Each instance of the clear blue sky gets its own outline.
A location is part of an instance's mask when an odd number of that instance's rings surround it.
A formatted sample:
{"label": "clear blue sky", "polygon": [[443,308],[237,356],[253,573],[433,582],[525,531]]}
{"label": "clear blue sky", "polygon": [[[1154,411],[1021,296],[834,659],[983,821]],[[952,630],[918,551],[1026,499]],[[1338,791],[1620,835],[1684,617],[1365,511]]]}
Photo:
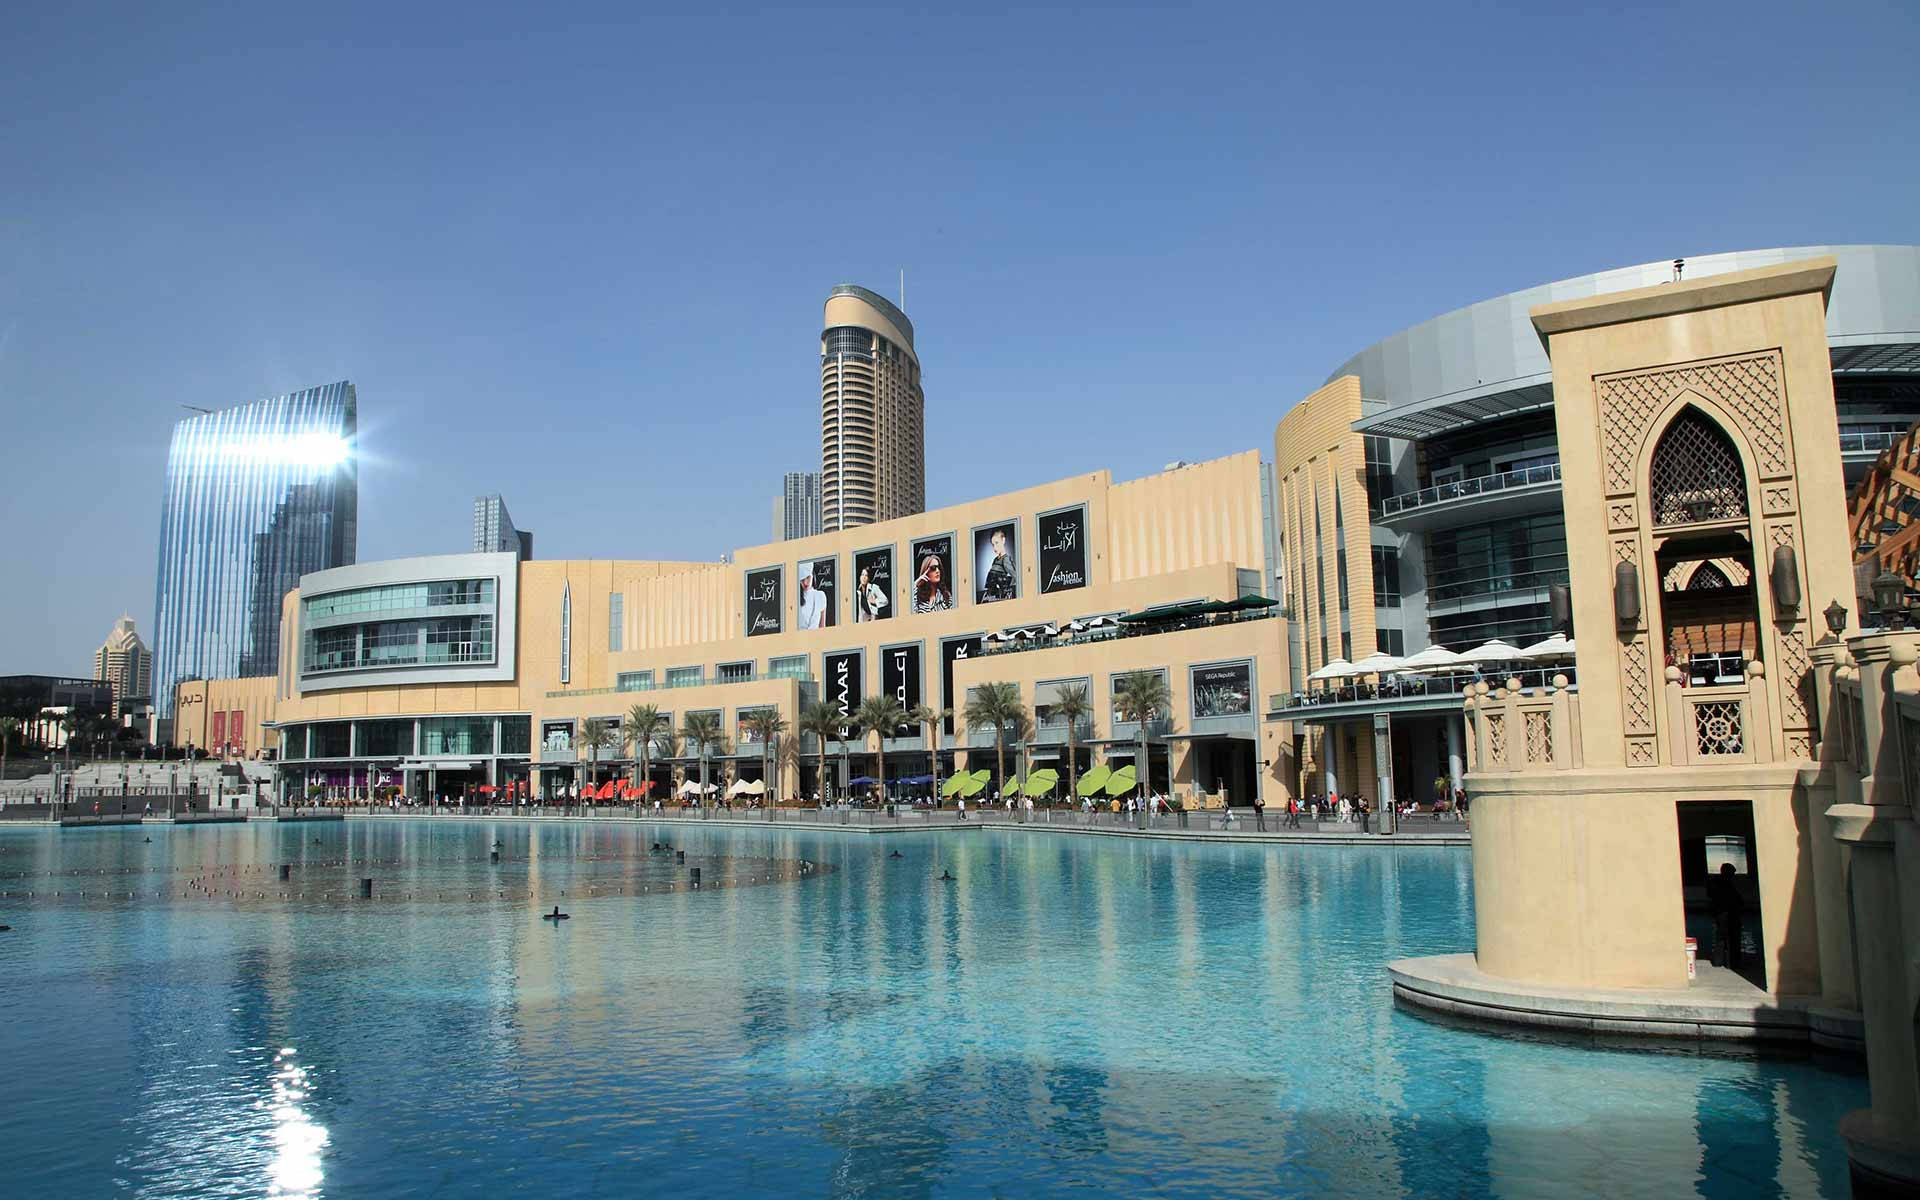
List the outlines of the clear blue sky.
{"label": "clear blue sky", "polygon": [[124,609],[149,637],[164,450],[181,402],[214,408],[348,377],[361,401],[361,559],[467,549],[472,496],[499,489],[544,556],[710,558],[768,537],[770,500],[785,469],[817,469],[817,343],[824,293],[846,279],[892,294],[903,265],[928,395],[929,504],[937,505],[1106,466],[1119,477],[1271,443],[1274,421],[1354,350],[1442,310],[1554,278],[1664,257],[1789,243],[1920,241],[1915,4],[1580,6],[1370,5],[1036,9],[709,10],[709,6],[224,5],[169,4],[0,7],[0,415],[5,416],[0,671],[90,672],[91,652]]}

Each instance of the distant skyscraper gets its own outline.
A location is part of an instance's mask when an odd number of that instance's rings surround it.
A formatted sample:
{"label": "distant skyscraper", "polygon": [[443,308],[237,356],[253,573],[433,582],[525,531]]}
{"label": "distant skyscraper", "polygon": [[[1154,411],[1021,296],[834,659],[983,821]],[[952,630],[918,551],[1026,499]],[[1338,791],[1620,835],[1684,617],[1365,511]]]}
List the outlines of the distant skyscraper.
{"label": "distant skyscraper", "polygon": [[357,401],[354,386],[344,381],[183,420],[176,425],[171,444],[162,509],[156,587],[153,698],[162,717],[171,717],[174,686],[183,678],[270,675],[278,670],[282,596],[304,573],[354,563],[357,537]]}
{"label": "distant skyscraper", "polygon": [[151,698],[152,654],[137,634],[132,616],[123,616],[115,624],[104,644],[96,653],[94,679],[110,683],[112,690],[114,715],[119,716],[123,706],[133,701]]}
{"label": "distant skyscraper", "polygon": [[817,472],[787,472],[784,478],[783,496],[776,504],[775,540],[790,540],[814,535],[823,532],[822,515],[822,475]]}
{"label": "distant skyscraper", "polygon": [[825,532],[917,514],[925,509],[924,398],[912,324],[897,306],[866,288],[844,283],[833,288],[826,303],[821,343],[822,415],[822,518]]}
{"label": "distant skyscraper", "polygon": [[533,558],[533,535],[531,531],[521,530],[514,525],[502,496],[495,494],[476,498],[474,503],[473,542],[472,548],[474,553],[517,553],[521,562]]}

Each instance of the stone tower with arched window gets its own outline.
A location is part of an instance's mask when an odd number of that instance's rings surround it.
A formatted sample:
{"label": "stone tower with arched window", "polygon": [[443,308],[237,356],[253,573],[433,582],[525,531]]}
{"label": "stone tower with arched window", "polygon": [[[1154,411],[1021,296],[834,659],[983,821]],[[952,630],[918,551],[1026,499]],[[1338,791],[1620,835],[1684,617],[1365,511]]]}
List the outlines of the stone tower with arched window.
{"label": "stone tower with arched window", "polygon": [[1833,599],[1850,605],[1853,595],[1841,465],[1836,448],[1822,443],[1836,428],[1824,308],[1834,269],[1829,259],[1541,308],[1533,315],[1553,362],[1581,697],[1582,761],[1638,769],[1729,761],[1784,764],[1813,758],[1812,646],[1825,632],[1818,613]]}
{"label": "stone tower with arched window", "polygon": [[1545,689],[1489,680],[1466,703],[1468,789],[1473,801],[1477,969],[1491,976],[1564,988],[1685,988],[1689,974],[1683,944],[1696,925],[1707,874],[1730,856],[1758,914],[1757,953],[1742,967],[1750,983],[1771,996],[1813,996],[1821,992],[1822,961],[1813,876],[1812,822],[1832,804],[1831,783],[1818,767],[1813,645],[1828,635],[1821,611],[1854,596],[1824,310],[1835,262],[1819,259],[1541,307],[1532,313],[1551,360],[1562,469],[1575,669]]}

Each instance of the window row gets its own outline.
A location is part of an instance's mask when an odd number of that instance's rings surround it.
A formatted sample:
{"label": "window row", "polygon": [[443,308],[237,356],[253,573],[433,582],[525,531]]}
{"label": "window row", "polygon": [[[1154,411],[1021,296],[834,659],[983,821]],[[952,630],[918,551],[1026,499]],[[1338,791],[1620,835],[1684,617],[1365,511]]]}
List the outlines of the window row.
{"label": "window row", "polygon": [[356,589],[316,596],[303,602],[304,615],[310,620],[338,615],[492,603],[495,595],[495,581],[491,579],[468,579],[389,585]]}
{"label": "window row", "polygon": [[523,755],[530,753],[531,719],[525,716],[457,716],[320,722],[288,726],[281,731],[281,757],[286,760],[362,758],[369,759],[464,756]]}
{"label": "window row", "polygon": [[494,661],[494,618],[490,615],[476,615],[425,621],[397,621],[310,630],[303,641],[302,672],[309,674],[368,668],[385,668],[418,665],[451,665]]}

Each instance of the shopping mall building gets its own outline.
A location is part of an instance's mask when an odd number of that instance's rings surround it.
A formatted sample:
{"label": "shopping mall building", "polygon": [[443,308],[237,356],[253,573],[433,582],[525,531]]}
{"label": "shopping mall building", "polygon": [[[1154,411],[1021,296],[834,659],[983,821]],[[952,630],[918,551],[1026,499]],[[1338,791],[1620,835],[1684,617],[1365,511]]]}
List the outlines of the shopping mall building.
{"label": "shopping mall building", "polygon": [[[792,726],[811,699],[854,708],[863,696],[890,692],[907,708],[964,709],[969,687],[1012,681],[1037,718],[1022,746],[1033,766],[1062,764],[1069,730],[1050,713],[1061,688],[1088,686],[1096,715],[1073,735],[1081,761],[1132,762],[1141,732],[1113,710],[1113,683],[1132,669],[1164,672],[1174,701],[1147,737],[1155,786],[1244,802],[1316,791],[1429,800],[1439,779],[1462,774],[1462,693],[1473,671],[1427,673],[1404,689],[1340,674],[1341,664],[1442,646],[1460,652],[1497,638],[1521,648],[1554,632],[1549,589],[1569,579],[1551,370],[1530,307],[1670,282],[1676,265],[1666,261],[1545,285],[1460,309],[1394,335],[1354,356],[1278,421],[1271,460],[1255,450],[1122,483],[1104,471],[841,532],[734,551],[725,562],[517,561],[515,555],[436,555],[310,573],[286,596],[278,677],[182,683],[175,739],[238,754],[278,754],[284,793],[390,784],[414,794],[452,794],[524,780],[539,795],[632,762],[631,748],[590,751],[577,738],[589,717],[617,726],[634,704],[655,705],[679,727],[690,713],[717,714],[729,737],[711,761],[715,779],[760,779],[771,760],[778,795],[813,797],[822,791],[812,739],[788,735],[799,759],[753,742],[743,720],[771,707]],[[1843,461],[1850,479],[1920,416],[1920,248],[1851,246],[1754,251],[1685,260],[1687,280],[1827,254],[1838,260],[1826,317]],[[992,764],[992,733],[946,722],[930,748],[925,729],[903,727],[886,744],[888,778],[917,777]],[[1753,580],[1731,561],[1666,582],[1705,614],[1751,612]],[[1691,671],[1753,651],[1751,621],[1701,619],[1705,642],[1666,650]],[[875,772],[870,740],[829,745],[826,790]],[[663,786],[676,756],[665,746],[653,756]]]}

